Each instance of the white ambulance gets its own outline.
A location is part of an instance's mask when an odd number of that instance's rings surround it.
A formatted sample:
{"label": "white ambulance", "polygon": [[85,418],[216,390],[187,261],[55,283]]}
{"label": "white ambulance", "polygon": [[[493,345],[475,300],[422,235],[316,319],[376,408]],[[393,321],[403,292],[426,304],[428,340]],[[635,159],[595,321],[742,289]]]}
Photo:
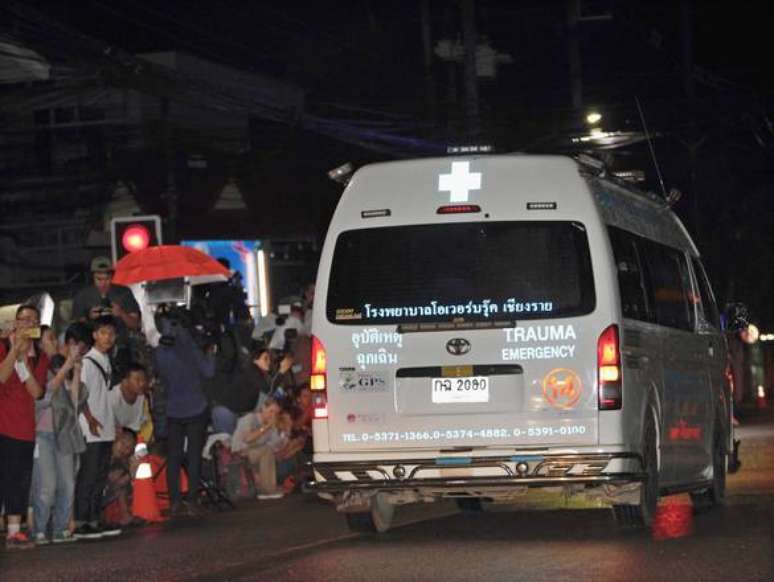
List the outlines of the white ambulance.
{"label": "white ambulance", "polygon": [[663,200],[606,177],[603,167],[557,156],[470,156],[370,164],[355,173],[343,194],[329,228],[319,268],[314,309],[312,387],[315,393],[313,479],[308,489],[334,501],[353,530],[387,531],[396,505],[455,497],[463,509],[479,510],[482,501],[506,502],[536,487],[595,496],[609,503],[619,524],[644,527],[652,521],[659,495],[690,491],[698,510],[723,501],[730,436],[729,390],[725,380],[726,347],[713,294],[696,249],[684,227]]}

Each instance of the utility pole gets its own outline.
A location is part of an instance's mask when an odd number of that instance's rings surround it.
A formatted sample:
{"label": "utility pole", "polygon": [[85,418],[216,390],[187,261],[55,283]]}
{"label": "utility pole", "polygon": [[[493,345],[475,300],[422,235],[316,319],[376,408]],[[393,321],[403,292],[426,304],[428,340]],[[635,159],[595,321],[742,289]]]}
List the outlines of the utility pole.
{"label": "utility pole", "polygon": [[433,50],[430,11],[430,0],[421,0],[422,44],[423,42],[424,64],[425,96],[431,127],[436,131],[437,117],[437,99],[435,82],[433,74]]}
{"label": "utility pole", "polygon": [[578,30],[579,0],[567,0],[567,42],[572,103],[573,108],[577,110],[581,109],[583,105],[582,86],[582,68]]}
{"label": "utility pole", "polygon": [[693,34],[694,30],[693,13],[693,0],[681,0],[682,61],[683,86],[687,103],[689,122],[689,133],[687,141],[687,146],[689,158],[689,194],[691,198],[691,213],[695,240],[701,245],[701,223],[699,194],[697,190],[697,165],[698,151],[706,139],[706,136],[700,138],[697,131],[695,111],[695,96]]}
{"label": "utility pole", "polygon": [[463,35],[464,57],[465,99],[465,110],[466,132],[469,137],[478,137],[481,133],[478,98],[478,85],[476,65],[477,35],[475,15],[475,0],[460,0]]}
{"label": "utility pole", "polygon": [[161,112],[163,132],[164,148],[164,156],[167,175],[166,178],[166,189],[162,196],[166,203],[167,207],[167,219],[166,228],[164,239],[174,243],[178,243],[177,234],[178,203],[175,185],[175,162],[174,149],[172,141],[172,134],[169,117],[169,98],[163,97],[161,100]]}

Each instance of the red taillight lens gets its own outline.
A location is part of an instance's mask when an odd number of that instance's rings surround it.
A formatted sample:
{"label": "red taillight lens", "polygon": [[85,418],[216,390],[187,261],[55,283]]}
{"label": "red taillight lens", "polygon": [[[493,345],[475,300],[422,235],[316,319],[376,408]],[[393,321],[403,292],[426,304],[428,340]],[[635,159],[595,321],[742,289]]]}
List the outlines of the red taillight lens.
{"label": "red taillight lens", "polygon": [[450,205],[442,206],[437,209],[437,214],[449,214],[472,213],[477,213],[481,212],[481,208],[477,205],[465,204],[460,204],[456,205]]}
{"label": "red taillight lens", "polygon": [[598,340],[597,350],[598,362],[598,410],[617,410],[622,408],[622,401],[621,366],[619,335],[617,325],[611,325],[604,330]]}
{"label": "red taillight lens", "polygon": [[325,349],[323,345],[317,337],[312,336],[312,348],[311,352],[312,360],[310,380],[310,387],[313,393],[314,419],[324,419],[328,418],[327,403],[327,359]]}
{"label": "red taillight lens", "polygon": [[320,374],[324,375],[327,371],[327,359],[325,350],[318,338],[313,336],[312,339],[312,361],[311,372],[313,375]]}

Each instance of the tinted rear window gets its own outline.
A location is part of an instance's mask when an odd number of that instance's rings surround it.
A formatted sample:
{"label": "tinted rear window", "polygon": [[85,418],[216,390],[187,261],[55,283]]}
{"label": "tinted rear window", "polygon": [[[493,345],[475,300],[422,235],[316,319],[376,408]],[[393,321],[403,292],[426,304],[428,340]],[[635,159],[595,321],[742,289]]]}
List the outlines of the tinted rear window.
{"label": "tinted rear window", "polygon": [[326,308],[328,320],[334,323],[353,324],[371,323],[376,324],[495,321],[566,317],[590,313],[595,307],[595,296],[586,229],[578,222],[542,222],[491,222],[420,225],[348,231],[340,234],[337,240],[331,270]]}

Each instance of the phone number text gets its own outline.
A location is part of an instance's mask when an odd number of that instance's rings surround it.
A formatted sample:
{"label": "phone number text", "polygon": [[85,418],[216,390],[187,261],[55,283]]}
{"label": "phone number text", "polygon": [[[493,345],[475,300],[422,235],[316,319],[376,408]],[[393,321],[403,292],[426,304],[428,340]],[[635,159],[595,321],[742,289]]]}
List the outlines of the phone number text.
{"label": "phone number text", "polygon": [[405,442],[451,440],[488,439],[530,438],[561,437],[586,434],[589,428],[584,425],[563,425],[558,427],[552,426],[538,426],[522,428],[450,429],[422,431],[384,431],[353,433],[342,433],[342,441],[347,442]]}

